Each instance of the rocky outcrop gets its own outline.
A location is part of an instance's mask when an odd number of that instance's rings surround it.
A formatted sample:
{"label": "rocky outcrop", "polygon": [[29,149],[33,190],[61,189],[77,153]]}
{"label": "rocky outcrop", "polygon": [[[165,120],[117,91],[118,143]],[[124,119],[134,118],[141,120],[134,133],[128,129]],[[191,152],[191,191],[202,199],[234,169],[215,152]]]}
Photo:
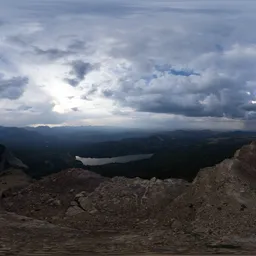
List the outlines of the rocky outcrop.
{"label": "rocky outcrop", "polygon": [[99,184],[108,179],[101,176],[95,173],[87,171],[83,169],[74,169],[65,170],[60,172],[46,177],[38,181],[34,182],[17,193],[10,195],[3,200],[3,205],[6,210],[18,213],[19,214],[40,219],[47,219],[51,220],[62,219],[66,211],[76,194],[82,191],[90,192],[94,191]]}
{"label": "rocky outcrop", "polygon": [[166,218],[164,220],[165,225],[184,231],[184,230],[202,238],[209,238],[226,241],[232,240],[235,243],[241,242],[250,239],[251,241],[256,239],[255,235],[256,217],[256,142],[246,146],[238,150],[232,159],[228,159],[213,167],[202,169],[198,174],[190,188],[165,209]]}
{"label": "rocky outcrop", "polygon": [[10,167],[18,169],[27,169],[28,167],[19,159],[12,154],[4,145],[0,144],[0,173],[4,171],[6,169],[10,168]]}
{"label": "rocky outcrop", "polygon": [[72,216],[79,215],[79,226],[91,229],[95,228],[102,229],[112,229],[142,228],[146,226],[154,227],[157,223],[156,216],[169,204],[186,189],[190,185],[186,181],[175,179],[160,180],[153,178],[150,180],[146,180],[138,178],[130,179],[123,177],[115,177],[102,183],[91,193],[84,192],[77,194],[71,203],[65,215]]}
{"label": "rocky outcrop", "polygon": [[44,178],[31,184],[17,193],[8,196],[3,200],[3,204],[6,210],[38,219],[48,220],[65,225],[83,229],[91,230],[104,229],[112,230],[125,229],[133,227],[141,228],[146,225],[152,227],[157,223],[156,216],[160,212],[188,187],[189,183],[185,181],[176,179],[159,180],[155,178],[148,180],[144,180],[139,178],[131,179],[123,177],[115,177],[111,179],[103,177],[95,173],[87,171],[83,169],[69,169],[61,172]]}
{"label": "rocky outcrop", "polygon": [[29,185],[32,181],[32,179],[26,174],[21,170],[12,168],[9,168],[9,169],[0,173],[0,193],[1,197],[6,197],[16,192],[16,191],[20,191],[23,188]]}
{"label": "rocky outcrop", "polygon": [[4,145],[0,144],[0,208],[2,208],[2,197],[6,197],[9,194],[11,194],[27,185],[31,182],[31,178],[22,171],[28,167],[19,159],[14,156]]}

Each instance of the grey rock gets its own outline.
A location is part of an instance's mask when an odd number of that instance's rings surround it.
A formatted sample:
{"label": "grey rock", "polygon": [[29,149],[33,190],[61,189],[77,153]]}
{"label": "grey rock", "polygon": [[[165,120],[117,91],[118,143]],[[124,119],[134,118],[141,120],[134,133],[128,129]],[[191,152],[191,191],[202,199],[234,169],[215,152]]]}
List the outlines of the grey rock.
{"label": "grey rock", "polygon": [[73,206],[78,206],[78,203],[75,201],[71,201],[70,205]]}
{"label": "grey rock", "polygon": [[56,206],[61,206],[61,201],[58,199],[57,199],[53,201],[53,204]]}
{"label": "grey rock", "polygon": [[48,199],[46,203],[52,206],[61,206],[61,201],[58,199],[50,198],[49,201]]}
{"label": "grey rock", "polygon": [[72,206],[68,208],[66,212],[66,215],[69,216],[74,216],[80,214],[84,212],[84,210],[77,206]]}
{"label": "grey rock", "polygon": [[91,214],[92,214],[92,215],[97,213],[99,211],[96,209],[94,209],[88,212]]}
{"label": "grey rock", "polygon": [[[35,181],[23,188],[21,193],[15,196],[12,195],[14,191],[3,199],[3,206],[6,210],[31,217],[34,217],[42,219],[46,216],[50,219],[54,216],[63,216],[72,201],[77,201],[78,198],[74,196],[80,191],[84,191],[80,196],[85,196],[95,190],[96,187],[101,183],[108,179],[87,170],[76,168],[67,169]],[[36,209],[40,207],[40,211],[30,212],[35,209]],[[13,206],[10,206],[10,202],[12,202]],[[73,189],[73,193],[69,192]]]}
{"label": "grey rock", "polygon": [[81,197],[86,197],[88,193],[84,192],[86,191],[82,191],[74,196],[76,197],[74,198],[79,199]]}
{"label": "grey rock", "polygon": [[199,235],[206,238],[212,237],[214,239],[224,239],[228,237],[251,237],[254,233],[254,228],[256,224],[256,144],[255,142],[243,147],[237,151],[233,158],[225,160],[216,166],[205,168],[200,171],[190,187],[180,196],[174,200],[172,204],[168,205],[164,212],[167,217],[166,221],[167,223],[169,218],[174,218],[182,224],[181,230],[188,229],[195,234]]}
{"label": "grey rock", "polygon": [[90,198],[86,197],[80,197],[78,201],[79,204],[81,208],[85,211],[90,212],[95,212],[93,213],[97,212],[97,209],[93,206],[92,201]]}
{"label": "grey rock", "polygon": [[[76,196],[76,200],[84,211],[92,215],[88,223],[88,215],[86,215],[85,225],[89,225],[89,228],[94,227],[102,227],[111,229],[130,228],[140,223],[149,227],[153,228],[156,218],[160,212],[187,188],[189,182],[174,179],[170,180],[158,180],[155,178],[148,180],[139,178],[131,179],[123,177],[115,177],[102,183],[92,192],[85,197],[83,193]],[[150,221],[144,222],[145,218]]]}
{"label": "grey rock", "polygon": [[153,183],[157,181],[157,179],[158,178],[154,177],[152,178],[151,178],[150,182]]}

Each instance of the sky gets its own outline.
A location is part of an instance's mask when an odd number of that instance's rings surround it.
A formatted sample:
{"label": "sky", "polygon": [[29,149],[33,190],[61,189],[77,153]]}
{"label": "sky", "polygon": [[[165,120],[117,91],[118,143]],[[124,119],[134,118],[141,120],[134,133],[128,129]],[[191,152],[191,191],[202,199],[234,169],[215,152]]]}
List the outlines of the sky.
{"label": "sky", "polygon": [[93,0],[0,0],[0,125],[7,126],[48,125],[95,125],[149,128],[178,129],[182,128],[195,129],[256,129],[256,35],[254,31],[256,22],[256,1],[240,0]]}

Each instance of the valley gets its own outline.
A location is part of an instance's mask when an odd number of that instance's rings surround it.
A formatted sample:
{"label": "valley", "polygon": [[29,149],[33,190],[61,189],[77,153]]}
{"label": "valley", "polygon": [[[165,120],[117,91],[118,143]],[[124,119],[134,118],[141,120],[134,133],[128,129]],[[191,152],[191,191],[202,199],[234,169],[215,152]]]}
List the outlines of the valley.
{"label": "valley", "polygon": [[[0,127],[0,142],[6,146],[29,167],[27,174],[37,179],[56,172],[69,168],[82,168],[91,170],[107,177],[112,177],[121,175],[129,178],[138,177],[148,179],[155,177],[162,179],[171,178],[181,178],[190,181],[192,181],[200,168],[214,165],[227,158],[232,156],[237,149],[244,145],[253,141],[256,137],[256,132],[237,131],[223,132],[204,130],[150,131],[145,131],[144,135],[142,131],[126,130],[119,131],[115,137],[116,130],[111,131],[102,129],[101,134],[105,137],[103,141],[92,142],[86,139],[89,135],[97,137],[99,127],[95,131],[79,128],[44,128],[42,133],[42,127],[26,129],[27,128],[18,128]],[[132,161],[117,163],[120,161],[106,161],[103,159],[110,158],[123,157],[129,155],[139,155],[152,156]],[[85,166],[81,161],[77,161],[76,156],[83,158],[91,159],[95,158],[101,160]],[[111,134],[108,141],[104,140]],[[104,160],[104,165],[98,164]],[[78,138],[78,134],[81,140],[70,138]],[[132,137],[127,138],[128,134]]]}

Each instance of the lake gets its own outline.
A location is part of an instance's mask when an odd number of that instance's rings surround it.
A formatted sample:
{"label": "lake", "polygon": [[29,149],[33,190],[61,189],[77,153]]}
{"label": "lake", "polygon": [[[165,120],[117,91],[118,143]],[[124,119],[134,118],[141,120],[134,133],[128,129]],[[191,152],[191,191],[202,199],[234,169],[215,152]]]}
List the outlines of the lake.
{"label": "lake", "polygon": [[81,161],[84,165],[89,166],[93,166],[109,164],[114,163],[126,163],[134,161],[142,160],[151,158],[154,155],[152,154],[141,154],[137,155],[129,155],[117,157],[107,158],[85,158],[77,156],[76,155],[76,160]]}

